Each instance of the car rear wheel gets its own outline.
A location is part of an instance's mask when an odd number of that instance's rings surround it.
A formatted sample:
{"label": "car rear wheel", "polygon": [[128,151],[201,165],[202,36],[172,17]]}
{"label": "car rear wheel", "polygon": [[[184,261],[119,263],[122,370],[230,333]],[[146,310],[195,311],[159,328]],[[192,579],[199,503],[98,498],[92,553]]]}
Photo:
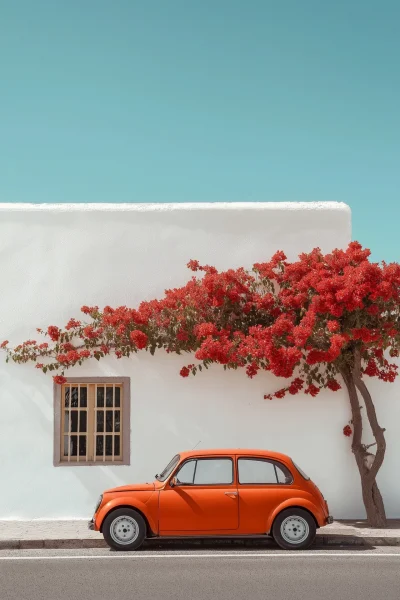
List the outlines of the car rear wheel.
{"label": "car rear wheel", "polygon": [[102,530],[105,541],[112,548],[124,551],[135,550],[141,546],[146,536],[146,524],[143,518],[139,513],[132,509],[126,508],[121,508],[112,512],[105,518]]}
{"label": "car rear wheel", "polygon": [[292,550],[300,550],[309,548],[315,539],[316,533],[316,525],[313,517],[307,511],[297,508],[292,509],[287,509],[281,512],[275,519],[272,529],[272,535],[277,544],[283,549]]}

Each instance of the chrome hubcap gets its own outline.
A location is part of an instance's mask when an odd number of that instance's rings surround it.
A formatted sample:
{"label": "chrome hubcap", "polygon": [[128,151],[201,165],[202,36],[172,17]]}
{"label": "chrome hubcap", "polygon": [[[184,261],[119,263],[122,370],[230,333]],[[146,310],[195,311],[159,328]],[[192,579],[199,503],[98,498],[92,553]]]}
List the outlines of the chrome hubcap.
{"label": "chrome hubcap", "polygon": [[280,528],[280,532],[285,541],[291,544],[299,544],[306,540],[309,534],[309,526],[306,520],[301,517],[297,516],[292,516],[285,519],[282,523]]}
{"label": "chrome hubcap", "polygon": [[110,534],[114,542],[118,543],[116,544],[126,545],[130,544],[136,540],[139,534],[139,527],[137,521],[131,517],[127,516],[120,516],[115,519],[111,524],[110,529]]}

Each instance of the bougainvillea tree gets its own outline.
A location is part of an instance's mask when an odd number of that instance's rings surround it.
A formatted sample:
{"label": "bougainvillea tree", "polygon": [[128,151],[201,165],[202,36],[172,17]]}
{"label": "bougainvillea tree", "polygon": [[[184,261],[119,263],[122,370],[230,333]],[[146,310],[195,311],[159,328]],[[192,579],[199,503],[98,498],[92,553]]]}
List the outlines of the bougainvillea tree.
{"label": "bougainvillea tree", "polygon": [[[364,502],[370,526],[384,527],[386,523],[384,505],[376,480],[386,449],[384,430],[379,424],[372,398],[366,383],[366,376],[392,383],[397,375],[397,365],[388,360],[399,355],[400,341],[400,264],[370,263],[370,251],[353,241],[346,250],[337,250],[325,255],[318,248],[290,263],[282,252],[277,252],[270,261],[255,264],[250,272],[242,268],[219,272],[214,267],[201,265],[193,259],[187,266],[202,276],[194,275],[185,286],[167,291],[162,299],[144,302],[137,307],[82,307],[85,321],[72,318],[63,329],[51,324],[46,331],[37,330],[50,341],[28,340],[12,349],[6,341],[1,344],[9,359],[21,364],[31,361],[44,372],[53,372],[56,383],[63,383],[65,371],[88,360],[114,354],[118,360],[140,350],[149,350],[153,355],[157,348],[180,354],[187,352],[193,356],[191,363],[183,366],[179,375],[186,377],[216,363],[227,369],[243,368],[251,378],[263,370],[287,379],[289,383],[264,399],[279,400],[302,391],[314,397],[324,388],[336,392],[344,385],[348,393],[351,417],[342,434],[352,438],[352,448],[360,475]],[[366,425],[370,430],[375,441],[367,446],[363,440]]]}

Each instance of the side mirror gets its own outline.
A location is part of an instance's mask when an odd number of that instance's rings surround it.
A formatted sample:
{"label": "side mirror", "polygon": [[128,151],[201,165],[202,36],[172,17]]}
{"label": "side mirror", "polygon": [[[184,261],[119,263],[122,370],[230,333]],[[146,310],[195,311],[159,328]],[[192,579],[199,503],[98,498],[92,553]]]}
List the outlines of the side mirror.
{"label": "side mirror", "polygon": [[170,487],[172,488],[176,486],[178,482],[177,478],[175,477],[173,477],[170,481]]}

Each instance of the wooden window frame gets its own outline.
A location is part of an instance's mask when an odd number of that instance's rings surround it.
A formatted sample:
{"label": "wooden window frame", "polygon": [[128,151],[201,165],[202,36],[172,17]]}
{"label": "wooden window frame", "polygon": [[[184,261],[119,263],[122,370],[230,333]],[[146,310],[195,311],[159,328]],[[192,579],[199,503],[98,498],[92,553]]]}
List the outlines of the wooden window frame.
{"label": "wooden window frame", "polygon": [[[131,402],[130,385],[130,377],[68,377],[65,385],[70,384],[74,386],[80,384],[86,385],[90,384],[121,385],[122,389],[121,412],[122,410],[121,437],[121,460],[95,460],[91,461],[81,460],[75,460],[71,461],[65,460],[61,453],[61,443],[64,438],[63,425],[62,394],[63,386],[55,383],[53,388],[54,404],[54,443],[53,462],[54,466],[71,467],[100,466],[110,466],[130,465],[130,406]],[[93,420],[94,414],[90,415],[88,410],[87,420]]]}

